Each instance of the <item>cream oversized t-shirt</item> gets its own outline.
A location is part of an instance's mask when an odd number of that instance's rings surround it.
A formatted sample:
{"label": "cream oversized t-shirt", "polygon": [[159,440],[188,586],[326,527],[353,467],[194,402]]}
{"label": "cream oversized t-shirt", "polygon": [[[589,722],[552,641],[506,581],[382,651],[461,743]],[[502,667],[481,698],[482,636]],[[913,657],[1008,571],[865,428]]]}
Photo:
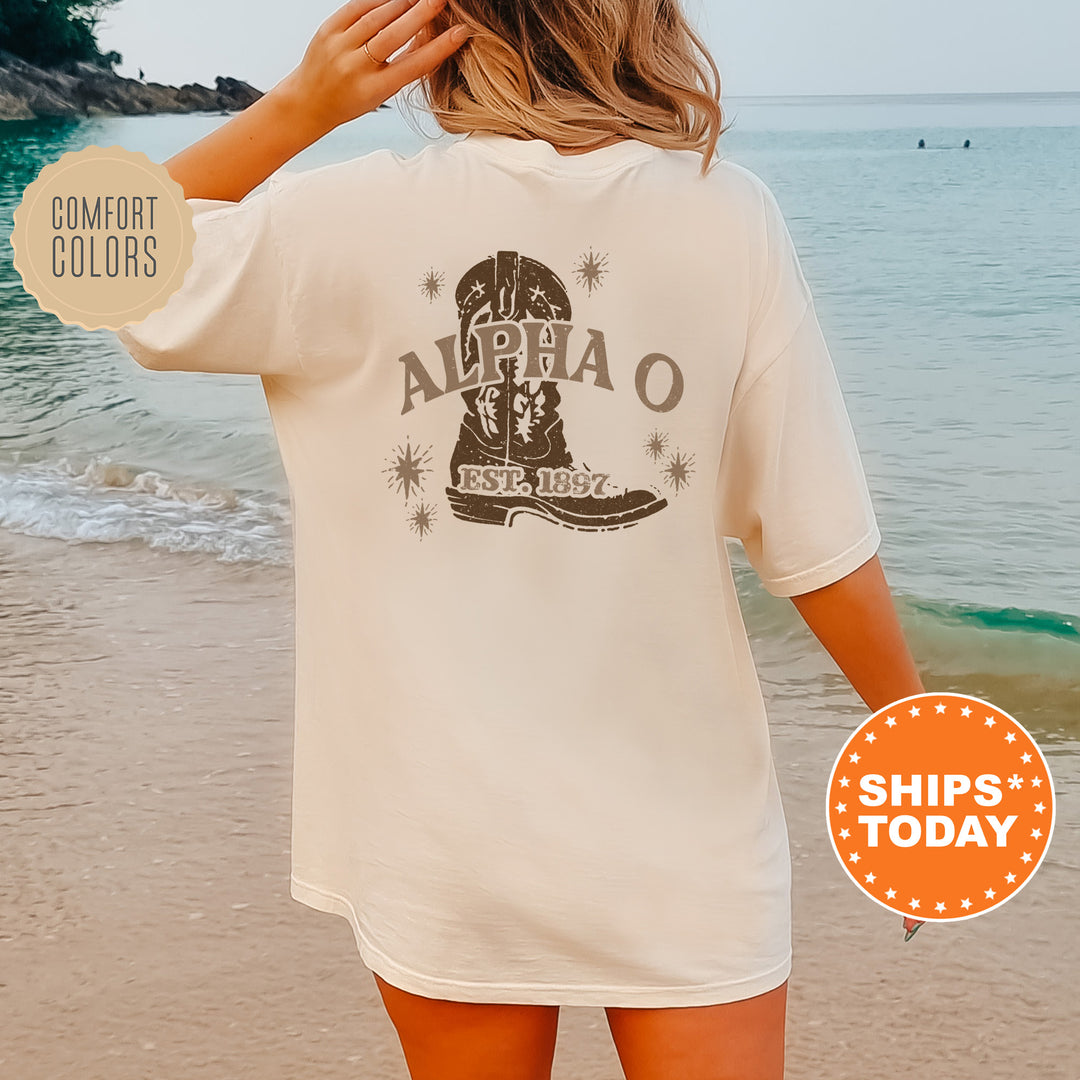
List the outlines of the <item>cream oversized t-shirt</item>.
{"label": "cream oversized t-shirt", "polygon": [[659,1007],[712,1004],[753,996],[780,985],[790,973],[790,855],[763,704],[723,539],[738,538],[768,591],[785,597],[831,584],[872,557],[880,539],[853,434],[796,252],[773,194],[750,170],[722,160],[700,178],[700,155],[629,141],[569,157],[545,143],[477,133],[406,158],[385,151],[303,172],[282,172],[239,204],[195,199],[195,262],[167,306],[118,334],[136,362],[151,369],[260,374],[291,491],[296,591],[296,677],[291,896],[350,921],[363,962],[389,982],[414,993],[463,1001]]}

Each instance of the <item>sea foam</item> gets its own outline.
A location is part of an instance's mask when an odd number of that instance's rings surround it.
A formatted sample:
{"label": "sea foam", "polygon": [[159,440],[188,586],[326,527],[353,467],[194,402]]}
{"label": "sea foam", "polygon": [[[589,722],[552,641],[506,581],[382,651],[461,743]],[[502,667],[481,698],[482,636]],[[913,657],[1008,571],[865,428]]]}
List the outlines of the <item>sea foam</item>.
{"label": "sea foam", "polygon": [[251,562],[284,565],[291,562],[289,504],[264,493],[241,492],[222,485],[169,478],[156,471],[102,456],[94,457],[84,466],[73,465],[66,456],[53,463],[24,464],[14,471],[0,472],[0,526],[14,532],[77,542],[143,541],[147,546],[181,552],[201,552],[215,555],[223,562]]}

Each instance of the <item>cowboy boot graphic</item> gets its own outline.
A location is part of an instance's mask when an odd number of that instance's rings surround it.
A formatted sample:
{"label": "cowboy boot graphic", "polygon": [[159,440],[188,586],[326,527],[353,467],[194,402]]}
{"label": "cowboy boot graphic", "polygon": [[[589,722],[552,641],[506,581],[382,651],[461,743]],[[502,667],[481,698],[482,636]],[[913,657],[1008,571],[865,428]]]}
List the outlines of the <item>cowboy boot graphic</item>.
{"label": "cowboy boot graphic", "polygon": [[[513,355],[497,360],[498,381],[490,380],[460,393],[466,408],[450,464],[451,484],[446,489],[453,513],[462,520],[510,526],[517,514],[531,514],[569,528],[588,531],[607,530],[631,526],[666,506],[668,501],[649,490],[612,490],[607,475],[576,467],[565,441],[562,420],[557,411],[561,400],[555,379],[522,376],[522,356]],[[459,281],[456,292],[464,379],[481,363],[479,330],[486,324],[527,320],[569,322],[572,310],[564,284],[546,265],[512,251],[501,251],[471,268]],[[540,364],[546,375],[551,373],[555,328],[549,325]]]}

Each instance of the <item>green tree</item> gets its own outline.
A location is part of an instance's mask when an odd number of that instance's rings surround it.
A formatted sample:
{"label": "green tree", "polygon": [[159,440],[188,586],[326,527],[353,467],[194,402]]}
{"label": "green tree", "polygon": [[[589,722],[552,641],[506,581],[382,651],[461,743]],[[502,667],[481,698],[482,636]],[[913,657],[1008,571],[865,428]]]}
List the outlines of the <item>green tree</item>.
{"label": "green tree", "polygon": [[104,54],[99,48],[96,39],[97,27],[105,11],[121,0],[0,0],[0,47],[37,66],[52,67],[68,61],[88,61],[110,69],[123,58],[114,50]]}

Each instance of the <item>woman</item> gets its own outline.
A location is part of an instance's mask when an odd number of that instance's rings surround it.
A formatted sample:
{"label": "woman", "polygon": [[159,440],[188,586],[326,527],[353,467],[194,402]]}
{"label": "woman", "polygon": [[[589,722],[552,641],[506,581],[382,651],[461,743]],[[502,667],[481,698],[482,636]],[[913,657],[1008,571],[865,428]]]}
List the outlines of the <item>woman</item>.
{"label": "woman", "polygon": [[[856,448],[806,282],[775,199],[752,172],[713,158],[721,123],[715,67],[673,0],[448,0],[352,0],[323,23],[297,69],[254,105],[165,164],[192,203],[198,236],[192,270],[165,307],[119,337],[146,368],[260,374],[292,492],[297,648],[292,897],[348,919],[418,1080],[549,1077],[560,1005],[603,1005],[628,1080],[775,1080],[783,1074],[785,995],[790,966],[789,855],[763,704],[722,538],[738,537],[768,591],[791,599],[871,710],[922,690],[876,553],[880,538]],[[386,152],[273,179],[265,192],[245,196],[303,148],[418,79],[441,126],[468,137],[405,159]]]}

